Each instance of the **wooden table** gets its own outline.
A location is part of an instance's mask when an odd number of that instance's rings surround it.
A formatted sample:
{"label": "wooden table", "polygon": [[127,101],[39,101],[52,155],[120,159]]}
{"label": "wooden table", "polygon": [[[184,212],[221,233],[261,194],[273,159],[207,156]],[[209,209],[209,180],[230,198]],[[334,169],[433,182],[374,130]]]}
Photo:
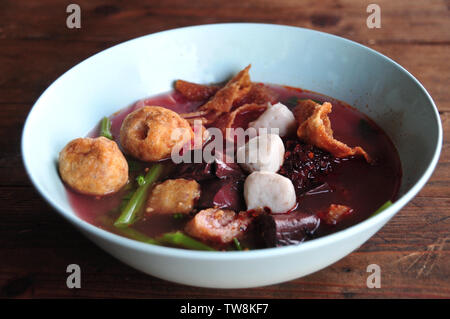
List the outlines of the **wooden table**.
{"label": "wooden table", "polygon": [[[450,83],[450,0],[410,1],[377,0],[381,10],[381,29],[369,29],[366,25],[366,6],[373,1],[352,0],[326,1],[271,0],[229,1],[206,0],[200,1],[170,0],[158,1],[108,1],[2,0],[0,4],[0,280],[0,297],[91,297],[208,298],[212,297],[285,298],[326,297],[351,298],[393,297],[414,298],[450,297],[450,240],[449,236],[450,214]],[[416,76],[430,92],[439,108],[444,129],[444,144],[439,165],[425,188],[379,232],[356,251],[328,268],[303,278],[281,284],[255,289],[231,290],[203,289],[174,284],[142,274],[112,258],[86,239],[49,207],[30,184],[21,162],[20,137],[25,118],[34,102],[47,86],[68,69],[91,55],[120,42],[153,32],[190,25],[241,21],[286,24],[316,29],[348,38],[368,46],[394,59]],[[82,289],[66,288],[66,266],[71,263],[80,264],[82,271]],[[81,7],[81,29],[67,29],[66,24],[66,5],[76,1]],[[367,266],[373,263],[380,265],[382,273],[381,288],[366,288]]]}

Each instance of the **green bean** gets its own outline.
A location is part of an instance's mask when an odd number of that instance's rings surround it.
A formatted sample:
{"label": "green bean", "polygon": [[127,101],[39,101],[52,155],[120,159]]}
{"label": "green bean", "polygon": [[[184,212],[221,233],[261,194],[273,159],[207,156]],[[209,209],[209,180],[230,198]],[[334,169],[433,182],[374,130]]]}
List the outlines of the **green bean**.
{"label": "green bean", "polygon": [[372,217],[380,213],[386,209],[393,204],[392,201],[389,200],[386,202],[371,215],[370,217]]}
{"label": "green bean", "polygon": [[216,250],[186,235],[180,231],[176,231],[178,232],[167,233],[156,239],[161,243],[168,244],[182,247],[184,248],[198,250],[214,251]]}
{"label": "green bean", "polygon": [[110,132],[111,126],[111,122],[109,118],[108,117],[104,117],[101,122],[101,124],[100,135],[109,139],[113,140],[113,137],[111,131]]}
{"label": "green bean", "polygon": [[121,228],[131,226],[137,219],[138,213],[140,212],[143,206],[146,199],[146,196],[151,185],[158,179],[161,174],[163,166],[160,164],[155,164],[151,168],[146,175],[144,179],[144,183],[140,186],[139,186],[121,212],[119,218],[115,221],[114,226]]}

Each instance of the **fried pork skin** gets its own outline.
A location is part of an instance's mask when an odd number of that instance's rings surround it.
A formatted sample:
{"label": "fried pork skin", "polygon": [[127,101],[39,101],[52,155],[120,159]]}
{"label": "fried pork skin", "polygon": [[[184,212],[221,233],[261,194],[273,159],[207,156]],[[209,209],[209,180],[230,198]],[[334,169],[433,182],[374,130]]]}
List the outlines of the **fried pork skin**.
{"label": "fried pork skin", "polygon": [[170,157],[172,149],[176,146],[191,142],[194,136],[193,130],[187,121],[181,117],[175,112],[165,108],[157,106],[145,106],[130,113],[123,122],[120,132],[120,142],[125,152],[143,161],[158,161]]}
{"label": "fried pork skin", "polygon": [[100,196],[115,193],[127,183],[128,179],[128,163],[115,142],[104,137],[96,138],[78,138],[68,143],[60,153],[59,158],[59,171],[62,179],[72,188],[78,192],[85,194]]}
{"label": "fried pork skin", "polygon": [[150,195],[147,202],[146,212],[148,215],[155,214],[173,214],[177,213],[186,214],[190,213],[194,208],[195,203],[200,197],[200,185],[195,181],[181,178],[179,179],[173,179],[167,180],[162,183],[155,186]]}
{"label": "fried pork skin", "polygon": [[334,138],[333,133],[328,115],[332,110],[332,103],[326,102],[321,105],[311,100],[301,100],[295,108],[294,113],[296,119],[299,125],[297,131],[297,136],[304,141],[329,152],[333,155],[339,158],[347,157],[352,155],[363,156],[367,162],[371,162],[371,158],[361,147],[357,146],[352,148]]}
{"label": "fried pork skin", "polygon": [[238,214],[231,210],[214,208],[210,208],[201,211],[195,215],[193,219],[188,222],[185,227],[185,232],[191,236],[204,241],[219,244],[228,244],[235,238],[240,239],[245,232],[253,219],[251,215],[245,212],[242,212]]}

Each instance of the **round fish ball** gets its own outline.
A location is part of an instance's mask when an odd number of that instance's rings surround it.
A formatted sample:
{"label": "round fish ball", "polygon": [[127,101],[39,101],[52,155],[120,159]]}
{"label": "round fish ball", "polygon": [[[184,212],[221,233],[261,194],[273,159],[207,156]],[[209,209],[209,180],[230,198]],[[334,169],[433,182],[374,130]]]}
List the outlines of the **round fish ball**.
{"label": "round fish ball", "polygon": [[292,209],[296,204],[296,196],[295,189],[290,179],[276,173],[263,171],[261,172],[254,172],[247,177],[244,184],[244,196],[247,206],[247,210],[263,210],[267,207],[273,213],[285,213]]}
{"label": "round fish ball", "polygon": [[276,133],[274,129],[278,129],[278,134],[282,137],[294,133],[296,129],[297,125],[295,118],[293,114],[288,107],[281,103],[279,103],[272,105],[269,103],[267,108],[265,112],[260,115],[255,121],[249,123],[249,127],[253,127],[258,131],[261,129],[266,128],[268,133]]}
{"label": "round fish ball", "polygon": [[279,136],[275,134],[263,134],[250,139],[246,144],[237,149],[237,161],[243,169],[249,172],[262,171],[277,172],[283,163],[285,150],[283,142]]}

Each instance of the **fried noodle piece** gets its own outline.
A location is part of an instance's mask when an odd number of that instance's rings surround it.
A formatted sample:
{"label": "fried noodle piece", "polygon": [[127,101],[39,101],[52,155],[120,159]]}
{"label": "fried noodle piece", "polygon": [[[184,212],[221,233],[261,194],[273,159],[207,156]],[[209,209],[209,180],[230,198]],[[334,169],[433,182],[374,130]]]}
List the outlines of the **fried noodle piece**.
{"label": "fried noodle piece", "polygon": [[329,152],[336,157],[341,158],[355,155],[358,156],[363,156],[368,163],[373,162],[370,157],[361,147],[357,146],[352,148],[344,143],[334,139],[330,120],[328,115],[332,110],[332,106],[330,102],[325,102],[321,105],[311,100],[301,100],[295,108],[294,113],[296,119],[299,124],[297,134],[300,139],[304,141]]}

